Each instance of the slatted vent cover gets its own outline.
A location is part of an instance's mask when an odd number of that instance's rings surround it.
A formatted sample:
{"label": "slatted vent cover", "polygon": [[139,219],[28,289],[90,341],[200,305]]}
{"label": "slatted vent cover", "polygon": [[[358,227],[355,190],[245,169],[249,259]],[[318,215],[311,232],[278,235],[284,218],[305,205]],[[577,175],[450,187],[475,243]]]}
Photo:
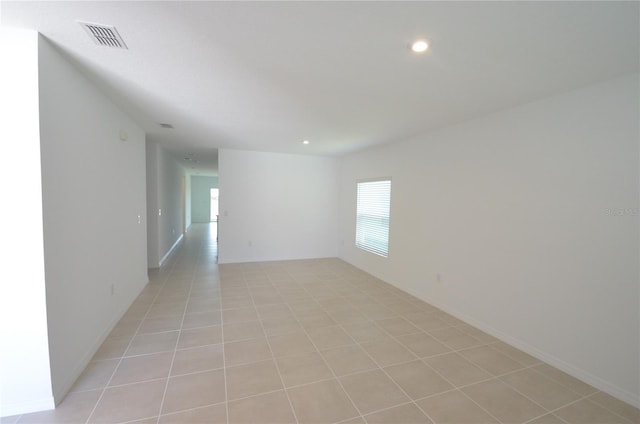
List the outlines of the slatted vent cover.
{"label": "slatted vent cover", "polygon": [[128,48],[120,35],[114,26],[82,22],[78,22],[85,30],[90,37],[96,44],[108,47],[126,49]]}

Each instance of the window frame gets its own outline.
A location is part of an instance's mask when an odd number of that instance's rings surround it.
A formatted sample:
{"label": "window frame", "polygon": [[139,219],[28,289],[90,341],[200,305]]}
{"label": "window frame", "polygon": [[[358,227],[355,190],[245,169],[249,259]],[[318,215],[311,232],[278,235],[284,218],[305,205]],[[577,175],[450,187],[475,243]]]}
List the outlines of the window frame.
{"label": "window frame", "polygon": [[[385,258],[389,257],[391,211],[392,196],[391,192],[392,188],[392,177],[379,177],[375,178],[356,180],[356,206],[355,217],[356,221],[355,226],[355,247],[363,251]],[[375,199],[382,202],[382,204],[387,203],[388,207],[386,211],[386,215],[379,215],[382,219],[386,219],[386,228],[384,225],[376,227],[376,225],[362,226],[362,217],[367,214],[362,213],[360,206],[362,206],[361,191],[361,184],[371,183],[388,182],[388,199]],[[375,242],[371,243],[371,239],[380,238],[381,234],[384,244],[384,248],[375,245]],[[370,240],[369,244],[365,241],[368,236]],[[374,207],[377,205],[369,205],[369,207]]]}

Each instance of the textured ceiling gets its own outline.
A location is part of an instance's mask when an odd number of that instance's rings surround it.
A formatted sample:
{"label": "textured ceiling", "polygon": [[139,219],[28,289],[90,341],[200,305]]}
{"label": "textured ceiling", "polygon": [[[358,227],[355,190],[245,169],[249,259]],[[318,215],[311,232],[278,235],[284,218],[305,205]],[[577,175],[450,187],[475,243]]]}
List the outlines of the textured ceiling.
{"label": "textured ceiling", "polygon": [[[381,143],[386,143],[624,74],[640,70],[639,2],[145,2],[1,2],[2,25],[32,28],[42,33],[140,123],[151,138],[181,157],[191,153],[199,161],[196,168],[211,171],[218,147],[307,154],[339,155]],[[115,25],[130,49],[119,50],[95,45],[76,21]],[[431,47],[425,55],[417,56],[409,51],[408,44],[417,37],[429,39]],[[162,129],[157,123],[171,123],[175,129]],[[303,138],[312,142],[302,146]]]}

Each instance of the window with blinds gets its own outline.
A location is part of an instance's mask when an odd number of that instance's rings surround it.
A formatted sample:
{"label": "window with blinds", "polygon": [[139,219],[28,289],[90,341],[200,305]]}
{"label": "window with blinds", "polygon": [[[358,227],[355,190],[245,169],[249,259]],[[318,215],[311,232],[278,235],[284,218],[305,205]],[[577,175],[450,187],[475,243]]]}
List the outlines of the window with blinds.
{"label": "window with blinds", "polygon": [[390,209],[391,179],[384,179],[373,181],[363,181],[357,183],[357,204],[356,237],[355,243],[357,247],[370,252],[384,257],[388,257],[389,227]]}

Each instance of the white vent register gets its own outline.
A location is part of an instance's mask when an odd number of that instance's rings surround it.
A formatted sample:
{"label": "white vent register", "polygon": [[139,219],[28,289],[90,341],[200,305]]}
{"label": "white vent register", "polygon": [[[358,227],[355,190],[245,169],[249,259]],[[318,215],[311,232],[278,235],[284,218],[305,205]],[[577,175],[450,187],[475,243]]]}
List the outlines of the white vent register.
{"label": "white vent register", "polygon": [[78,22],[84,29],[93,41],[97,44],[103,46],[115,48],[128,49],[122,38],[115,27],[116,26],[92,23]]}

